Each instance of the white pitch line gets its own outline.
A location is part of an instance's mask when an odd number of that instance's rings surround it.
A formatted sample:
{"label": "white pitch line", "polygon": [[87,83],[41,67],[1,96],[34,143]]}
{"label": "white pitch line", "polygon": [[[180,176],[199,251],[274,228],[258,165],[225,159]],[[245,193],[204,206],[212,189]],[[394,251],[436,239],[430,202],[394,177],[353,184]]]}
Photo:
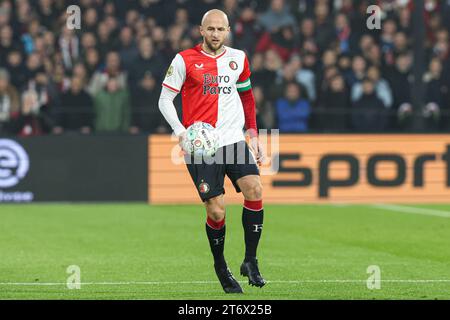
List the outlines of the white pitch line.
{"label": "white pitch line", "polygon": [[[113,286],[124,285],[157,285],[190,284],[215,284],[219,282],[215,281],[182,281],[178,282],[174,281],[158,282],[159,281],[145,282],[131,281],[129,282],[95,282],[73,283],[69,283],[72,285],[109,285]],[[330,279],[326,280],[282,280],[266,281],[269,283],[303,284],[304,283],[366,283],[367,279],[363,280],[347,279],[340,279],[334,280]],[[380,282],[391,283],[450,283],[450,279],[384,279],[386,280],[381,279]],[[0,286],[59,286],[66,285],[68,284],[63,282],[57,283],[21,282],[1,282]],[[246,283],[249,281],[238,281],[241,283]]]}
{"label": "white pitch line", "polygon": [[425,215],[442,217],[446,218],[450,218],[450,211],[438,210],[434,209],[422,208],[406,206],[399,205],[383,204],[376,204],[378,205],[373,205],[371,206],[380,209],[393,211],[398,212],[414,214],[418,214]]}

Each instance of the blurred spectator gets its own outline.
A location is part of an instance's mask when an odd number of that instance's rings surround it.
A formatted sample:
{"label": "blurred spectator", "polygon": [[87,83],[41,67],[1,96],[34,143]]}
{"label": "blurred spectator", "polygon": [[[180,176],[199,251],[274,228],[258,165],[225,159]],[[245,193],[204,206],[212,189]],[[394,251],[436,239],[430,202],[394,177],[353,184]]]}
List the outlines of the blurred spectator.
{"label": "blurred spectator", "polygon": [[19,48],[19,46],[13,42],[13,29],[8,25],[6,25],[0,28],[0,64],[4,64],[6,60],[9,53],[14,50]]}
{"label": "blurred spectator", "polygon": [[354,102],[352,116],[352,125],[355,130],[359,132],[382,132],[386,126],[385,107],[381,99],[376,95],[375,88],[375,84],[373,80],[367,77],[362,82],[362,95]]}
{"label": "blurred spectator", "polygon": [[86,32],[82,34],[81,39],[81,47],[80,52],[81,50],[81,56],[85,58],[88,51],[88,50],[93,49],[95,49],[97,45],[97,41],[94,33],[90,32]]}
{"label": "blurred spectator", "polygon": [[330,15],[329,8],[327,3],[322,1],[315,2],[315,7],[314,11],[316,27],[315,38],[317,46],[319,49],[319,51],[323,51],[323,49],[328,47],[336,38],[336,31],[333,25]]}
{"label": "blurred spectator", "polygon": [[339,70],[336,66],[332,65],[334,66],[329,66],[324,70],[322,75],[323,79],[321,81],[320,92],[320,96],[323,96],[325,92],[329,89],[331,83],[331,79],[338,75],[340,75]]}
{"label": "blurred spectator", "polygon": [[73,30],[69,29],[65,26],[61,30],[61,35],[59,39],[59,45],[61,52],[65,69],[71,69],[75,61],[79,56],[79,39],[75,34]]}
{"label": "blurred spectator", "polygon": [[98,16],[97,11],[96,9],[91,7],[91,8],[84,9],[82,25],[83,23],[83,29],[85,33],[89,33],[93,34],[96,33],[96,26],[98,23]]}
{"label": "blurred spectator", "polygon": [[412,58],[410,54],[406,53],[398,56],[395,61],[395,66],[387,74],[387,79],[392,89],[393,97],[393,106],[395,118],[391,120],[390,127],[395,128],[397,121],[397,118],[402,128],[411,120],[413,109],[411,98],[412,78],[411,70],[412,62]]}
{"label": "blurred spectator", "polygon": [[279,71],[278,70],[277,76],[275,81],[270,88],[269,92],[270,94],[270,100],[276,100],[281,97],[285,96],[286,88],[286,87],[289,83],[296,82],[296,70],[289,65],[284,65],[283,69]]}
{"label": "blurred spectator", "polygon": [[265,89],[269,89],[273,84],[277,75],[277,73],[283,66],[282,60],[276,52],[272,50],[268,50],[265,54],[263,62],[263,67],[261,71],[263,77],[261,77],[261,84]]}
{"label": "blurred spectator", "polygon": [[147,133],[165,133],[169,132],[166,123],[161,114],[157,106],[160,92],[160,89],[155,79],[150,72],[146,72],[143,78],[138,82],[138,86],[133,90],[132,99],[131,133],[135,134],[140,132]]}
{"label": "blurred spectator", "polygon": [[91,79],[96,71],[98,70],[100,62],[100,60],[98,52],[95,48],[89,48],[86,53],[84,63],[86,67],[88,75],[88,78]]}
{"label": "blurred spectator", "polygon": [[348,18],[345,14],[342,13],[337,15],[335,19],[335,23],[336,35],[338,43],[340,53],[347,53],[354,50],[356,46],[356,39],[354,34],[352,31]]}
{"label": "blurred spectator", "polygon": [[241,12],[240,18],[236,22],[234,28],[234,42],[235,46],[247,52],[252,56],[254,52],[258,38],[259,31],[258,24],[255,23],[256,18],[256,14],[254,10],[250,7],[245,7]]}
{"label": "blurred spectator", "polygon": [[305,50],[307,50],[312,53],[316,53],[318,49],[315,43],[315,24],[314,19],[309,17],[305,17],[301,22],[300,29],[300,43],[307,44],[307,47],[304,47]]}
{"label": "blurred spectator", "polygon": [[49,133],[53,124],[53,114],[54,109],[59,103],[59,96],[57,88],[55,84],[42,67],[35,70],[34,75],[29,81],[24,91],[28,100],[33,102],[32,105],[32,114],[38,116],[41,124],[40,133]]}
{"label": "blurred spectator", "polygon": [[18,93],[15,87],[10,84],[9,74],[7,70],[2,68],[0,71],[0,133],[5,134],[12,133],[11,128],[11,124],[12,120],[18,116],[20,111],[20,103]]}
{"label": "blurred spectator", "polygon": [[395,21],[391,19],[387,19],[382,25],[381,44],[381,50],[384,55],[385,60],[388,65],[394,64],[394,41],[397,28]]}
{"label": "blurred spectator", "polygon": [[287,26],[291,26],[295,25],[295,21],[294,17],[290,14],[288,5],[286,4],[284,0],[271,0],[270,8],[260,16],[258,20],[259,24],[263,27],[263,29],[269,32],[274,32],[278,31],[281,27]]}
{"label": "blurred spectator", "polygon": [[112,132],[119,133],[124,133],[129,132],[130,124],[130,104],[128,91],[120,85],[120,80],[114,77],[109,77],[104,88],[95,95],[94,104],[96,117],[95,122],[95,131],[102,133]]}
{"label": "blurred spectator", "polygon": [[286,85],[285,97],[276,100],[276,109],[280,133],[285,133],[289,132],[293,133],[298,132],[308,132],[308,123],[311,112],[311,106],[308,100],[303,98],[301,88],[296,82],[292,82]]}
{"label": "blurred spectator", "polygon": [[365,59],[361,56],[358,55],[353,58],[352,63],[351,70],[348,74],[346,80],[347,84],[350,88],[354,86],[357,83],[362,81],[366,74],[367,63]]}
{"label": "blurred spectator", "polygon": [[258,86],[253,87],[253,91],[255,99],[256,109],[256,117],[258,128],[263,129],[270,129],[275,128],[275,124],[274,119],[275,117],[273,109],[271,104],[265,96],[262,88]]}
{"label": "blurred spectator", "polygon": [[335,75],[330,81],[330,86],[325,91],[320,102],[320,107],[315,113],[315,117],[316,121],[315,126],[317,128],[323,128],[328,131],[335,132],[343,132],[348,130],[348,118],[350,102],[348,88],[347,90],[344,78],[340,75]]}
{"label": "blurred spectator", "polygon": [[[377,97],[382,101],[385,108],[390,108],[393,102],[392,93],[388,82],[384,79],[380,77],[380,71],[376,66],[372,66],[367,70],[367,75],[374,84]],[[363,83],[357,83],[352,87],[351,94],[351,98],[352,102],[358,101],[363,94]]]}
{"label": "blurred spectator", "polygon": [[10,74],[10,79],[12,84],[19,90],[24,87],[27,81],[27,75],[25,67],[23,63],[23,57],[20,51],[14,50],[8,54],[7,59],[6,66]]}
{"label": "blurred spectator", "polygon": [[256,52],[264,52],[270,49],[275,50],[285,63],[290,57],[298,50],[296,40],[295,40],[293,27],[288,25],[289,26],[282,26],[278,31],[271,33],[265,32],[261,37],[259,41],[256,46]]}
{"label": "blurred spectator", "polygon": [[46,28],[51,30],[54,26],[57,18],[57,13],[54,6],[54,1],[50,0],[39,0],[37,4],[37,6],[36,10],[38,15],[40,19],[41,24]]}
{"label": "blurred spectator", "polygon": [[411,13],[410,9],[406,6],[399,8],[398,15],[398,20],[399,24],[398,26],[400,31],[404,32],[405,34],[409,36],[412,34],[411,17]]}
{"label": "blurred spectator", "polygon": [[296,81],[300,84],[306,89],[307,97],[312,103],[316,100],[315,75],[312,71],[307,69],[303,68],[303,64],[300,56],[293,56],[290,62],[290,66],[295,72],[295,77]]}
{"label": "blurred spectator", "polygon": [[70,88],[70,81],[69,77],[65,74],[64,65],[63,67],[62,63],[59,63],[54,66],[54,69],[52,75],[52,81],[58,93],[62,93],[66,91]]}
{"label": "blurred spectator", "polygon": [[366,58],[370,65],[375,66],[381,69],[386,65],[386,61],[383,58],[380,46],[376,44],[371,46],[370,46],[366,52],[364,53],[364,57]]}
{"label": "blurred spectator", "polygon": [[41,135],[48,132],[51,125],[47,116],[43,116],[40,110],[39,103],[39,99],[37,94],[35,90],[30,89],[25,91],[22,95],[22,106],[20,114],[17,118],[13,123],[13,132],[19,136],[32,136]]}
{"label": "blurred spectator", "polygon": [[115,49],[114,46],[114,41],[112,35],[111,37],[112,30],[110,29],[105,21],[101,21],[98,25],[96,33],[97,35],[97,48],[99,52],[101,59],[107,58],[107,54]]}
{"label": "blurred spectator", "polygon": [[91,96],[83,89],[84,78],[75,75],[71,80],[70,90],[62,95],[59,109],[56,114],[57,126],[52,130],[56,134],[71,131],[84,133],[86,134],[91,132],[93,128],[93,120],[94,116],[93,103]]}
{"label": "blurred spectator", "polygon": [[[264,54],[262,53],[255,53],[252,58],[250,62],[252,74],[251,79],[253,86],[255,86],[259,85],[264,87],[265,85],[267,74],[265,73],[269,72],[265,69],[265,63]],[[276,74],[272,76],[275,78]]]}
{"label": "blurred spectator", "polygon": [[125,71],[121,69],[121,64],[120,57],[118,53],[114,51],[107,53],[106,61],[106,65],[104,69],[95,72],[91,79],[91,81],[88,87],[88,92],[94,97],[100,90],[106,86],[106,84],[110,78],[115,78],[121,88],[127,88],[127,75]]}
{"label": "blurred spectator", "polygon": [[407,53],[409,50],[409,41],[406,34],[403,32],[397,32],[394,37],[393,48],[393,53],[394,57],[397,57],[398,55]]}
{"label": "blurred spectator", "polygon": [[87,70],[84,64],[80,62],[76,64],[75,64],[72,71],[72,76],[75,77],[80,78],[83,83],[86,83],[88,79],[88,75]]}
{"label": "blurred spectator", "polygon": [[343,54],[338,57],[337,67],[338,67],[340,72],[344,78],[344,80],[349,78],[350,77],[352,73],[352,68],[351,70],[352,65],[352,61],[350,56],[346,54]]}
{"label": "blurred spectator", "polygon": [[138,81],[143,78],[143,77],[146,72],[150,72],[155,78],[158,82],[161,81],[166,68],[164,60],[156,53],[154,51],[153,43],[150,37],[145,37],[140,40],[139,45],[139,54],[138,56],[131,65],[129,71],[129,81],[130,85],[137,85]]}
{"label": "blurred spectator", "polygon": [[437,129],[439,126],[441,111],[444,108],[448,110],[448,106],[444,106],[444,102],[449,100],[446,96],[449,94],[449,84],[444,82],[442,73],[443,67],[441,61],[437,58],[433,58],[431,61],[427,72],[424,76],[424,81],[426,85],[425,105],[422,111],[423,117],[425,118],[428,129]]}
{"label": "blurred spectator", "polygon": [[445,29],[440,29],[436,34],[436,40],[432,48],[431,47],[432,54],[434,57],[438,57],[442,61],[444,61],[448,59],[450,54],[449,41],[449,31]]}
{"label": "blurred spectator", "polygon": [[138,57],[139,53],[137,46],[134,39],[133,30],[129,27],[123,27],[120,33],[120,39],[119,52],[121,60],[125,69],[127,69],[131,66],[133,61]]}
{"label": "blurred spectator", "polygon": [[[362,80],[367,76],[375,81],[375,94],[381,99],[389,113],[389,130],[412,129],[409,125],[415,114],[425,116],[428,130],[450,130],[450,97],[447,86],[450,81],[450,5],[447,1],[425,0],[423,11],[426,31],[425,52],[426,66],[435,58],[423,80],[427,98],[422,110],[413,110],[412,102],[415,92],[410,93],[411,81],[412,15],[415,4],[412,0],[379,0],[375,1],[329,0],[271,0],[261,1],[239,0],[142,0],[130,1],[108,0],[79,0],[82,11],[82,27],[79,31],[65,28],[67,0],[2,0],[0,4],[0,67],[8,70],[10,84],[17,89],[19,98],[27,91],[27,101],[38,100],[39,112],[26,114],[38,117],[44,134],[52,124],[50,115],[59,108],[62,96],[71,91],[71,77],[83,78],[92,97],[103,90],[111,77],[117,79],[120,88],[131,91],[133,132],[162,131],[157,121],[148,117],[153,113],[150,104],[144,105],[144,98],[151,102],[155,91],[159,91],[161,79],[169,62],[177,52],[194,46],[202,40],[198,29],[203,13],[212,8],[222,8],[228,15],[232,32],[226,44],[245,51],[251,63],[252,83],[258,96],[258,121],[265,127],[275,122],[276,101],[285,97],[285,84],[292,82],[299,83],[302,97],[308,100],[314,112],[310,122],[315,131],[341,130],[340,121],[334,122],[317,116],[323,108],[333,114],[342,103],[344,92],[351,95],[355,103],[362,94]],[[383,7],[381,30],[368,30],[366,8],[373,3]],[[344,89],[339,81],[345,79]],[[355,98],[353,87],[358,93]]]}
{"label": "blurred spectator", "polygon": [[38,72],[44,72],[43,63],[38,54],[37,53],[33,53],[29,55],[28,54],[25,67],[26,67],[25,72],[26,77],[28,80],[28,82],[32,81]]}

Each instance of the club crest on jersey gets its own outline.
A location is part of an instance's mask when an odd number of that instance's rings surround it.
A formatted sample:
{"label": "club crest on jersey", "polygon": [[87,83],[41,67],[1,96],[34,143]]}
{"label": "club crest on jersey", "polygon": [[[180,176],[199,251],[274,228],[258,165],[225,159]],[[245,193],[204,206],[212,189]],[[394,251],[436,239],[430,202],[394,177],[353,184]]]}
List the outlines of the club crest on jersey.
{"label": "club crest on jersey", "polygon": [[236,62],[234,61],[230,61],[229,66],[232,70],[237,70],[238,66]]}
{"label": "club crest on jersey", "polygon": [[199,187],[199,192],[204,194],[209,192],[210,191],[210,187],[208,183],[204,182],[203,182],[199,185],[198,189]]}

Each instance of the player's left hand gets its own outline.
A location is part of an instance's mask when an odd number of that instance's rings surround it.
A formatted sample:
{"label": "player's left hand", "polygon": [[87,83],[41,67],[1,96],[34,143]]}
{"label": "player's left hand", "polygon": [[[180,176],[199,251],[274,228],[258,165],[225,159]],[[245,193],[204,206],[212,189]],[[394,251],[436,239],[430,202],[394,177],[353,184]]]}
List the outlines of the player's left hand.
{"label": "player's left hand", "polygon": [[249,147],[255,156],[256,158],[257,164],[260,166],[266,162],[266,157],[264,151],[264,150],[258,137],[252,137],[251,139],[250,137],[250,142]]}

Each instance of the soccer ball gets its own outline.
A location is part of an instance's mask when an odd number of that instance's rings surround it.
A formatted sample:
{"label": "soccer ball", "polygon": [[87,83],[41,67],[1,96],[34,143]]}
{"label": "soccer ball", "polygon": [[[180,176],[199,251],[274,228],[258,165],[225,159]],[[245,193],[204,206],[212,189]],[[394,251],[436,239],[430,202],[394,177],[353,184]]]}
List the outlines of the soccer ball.
{"label": "soccer ball", "polygon": [[196,157],[210,157],[214,156],[218,148],[219,139],[214,127],[208,123],[200,122],[196,122],[187,128],[186,137],[184,141],[183,148],[187,153]]}

